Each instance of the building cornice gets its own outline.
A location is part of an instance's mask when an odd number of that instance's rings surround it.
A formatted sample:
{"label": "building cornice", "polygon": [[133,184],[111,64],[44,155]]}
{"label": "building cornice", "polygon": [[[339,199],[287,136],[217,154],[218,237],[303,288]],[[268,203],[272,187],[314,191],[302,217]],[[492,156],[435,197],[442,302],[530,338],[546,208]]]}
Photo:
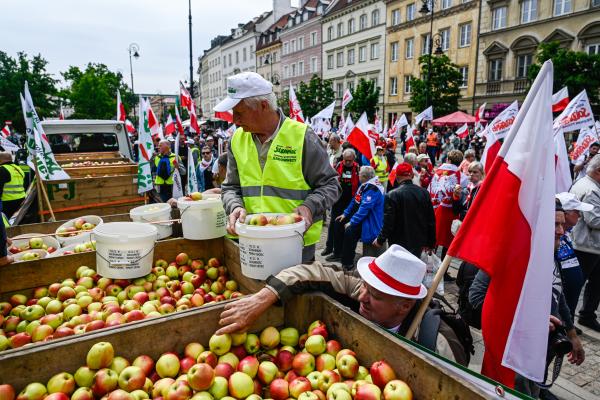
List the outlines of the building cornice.
{"label": "building cornice", "polygon": [[334,12],[330,14],[323,15],[323,23],[328,22],[344,15],[366,7],[370,5],[378,2],[382,2],[382,0],[366,0],[364,1],[358,1],[349,6],[347,6],[340,10]]}
{"label": "building cornice", "polygon": [[382,23],[376,26],[373,26],[363,30],[358,30],[353,33],[348,35],[348,34],[329,40],[322,40],[323,45],[335,42],[339,40],[341,40],[367,32],[374,30],[379,29],[383,27],[383,33],[385,33],[385,23]]}
{"label": "building cornice", "polygon": [[[438,21],[443,18],[464,12],[478,7],[479,1],[474,0],[469,2],[460,4],[443,10],[435,11],[434,16],[434,21]],[[391,33],[410,28],[415,27],[422,24],[429,24],[431,21],[431,15],[430,14],[396,25],[387,28],[387,33]]]}

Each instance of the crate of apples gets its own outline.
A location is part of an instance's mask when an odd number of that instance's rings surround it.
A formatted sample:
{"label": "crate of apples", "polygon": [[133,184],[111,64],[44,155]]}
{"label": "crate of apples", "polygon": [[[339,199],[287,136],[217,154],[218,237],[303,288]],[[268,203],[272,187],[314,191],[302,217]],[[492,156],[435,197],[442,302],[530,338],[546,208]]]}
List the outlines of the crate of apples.
{"label": "crate of apples", "polygon": [[78,370],[58,373],[45,382],[31,382],[17,395],[9,384],[0,385],[0,400],[89,400],[95,399],[122,400],[160,399],[165,400],[259,400],[263,399],[284,400],[409,400],[413,397],[411,388],[403,381],[398,379],[390,365],[383,360],[375,362],[368,368],[360,364],[354,351],[343,348],[337,340],[328,340],[327,329],[321,321],[314,321],[307,333],[300,335],[296,328],[290,327],[279,330],[274,327],[268,327],[256,334],[213,335],[207,344],[188,343],[182,355],[172,352],[164,353],[156,360],[144,354],[130,361],[115,354],[115,350],[109,342],[98,342],[92,346]]}
{"label": "crate of apples", "polygon": [[247,224],[254,226],[275,226],[288,225],[301,222],[303,219],[301,215],[294,213],[289,214],[274,214],[270,215],[260,214],[255,214],[248,216],[247,220]]}
{"label": "crate of apples", "polygon": [[227,268],[216,258],[209,259],[207,263],[200,259],[192,259],[185,253],[180,253],[172,263],[162,259],[156,261],[152,272],[144,277],[132,280],[117,280],[101,277],[92,269],[84,265],[77,269],[75,277],[43,287],[36,288],[30,298],[22,294],[13,294],[7,302],[0,302],[0,351],[29,344],[120,325],[130,322],[159,316],[187,309],[242,296],[236,281],[230,279]]}

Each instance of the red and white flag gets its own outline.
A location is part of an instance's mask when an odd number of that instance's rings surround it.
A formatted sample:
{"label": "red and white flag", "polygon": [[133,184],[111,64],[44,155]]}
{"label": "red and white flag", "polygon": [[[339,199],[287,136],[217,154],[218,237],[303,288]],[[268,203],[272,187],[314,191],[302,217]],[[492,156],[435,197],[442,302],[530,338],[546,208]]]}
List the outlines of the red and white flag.
{"label": "red and white flag", "polygon": [[63,105],[61,101],[60,105],[59,118],[59,120],[65,120],[65,116],[63,108]]}
{"label": "red and white flag", "polygon": [[182,135],[184,134],[184,129],[182,123],[182,121],[179,114],[178,109],[179,108],[175,107],[175,115],[176,117],[175,122],[175,126],[178,133]]}
{"label": "red and white flag", "polygon": [[468,124],[465,123],[464,125],[457,129],[456,134],[459,138],[463,139],[463,138],[467,137],[468,133],[469,133],[468,128]]}
{"label": "red and white flag", "polygon": [[559,91],[552,96],[552,112],[559,112],[565,109],[569,105],[569,100],[568,87],[565,86]]}
{"label": "red and white flag", "polygon": [[414,137],[414,133],[416,130],[416,128],[414,124],[413,125],[408,127],[407,129],[405,143],[405,150],[407,151],[412,147],[416,146],[416,143]]}
{"label": "red and white flag", "polygon": [[429,120],[429,121],[433,120],[433,110],[432,106],[429,106],[428,108],[423,111],[415,117],[415,124],[418,125],[423,121],[425,120],[425,121]]}
{"label": "red and white flag", "polygon": [[153,111],[149,100],[147,98],[146,102],[146,106],[145,107],[148,114],[147,118],[148,120],[148,125],[151,133],[154,138],[155,134],[160,136],[161,132],[161,131],[158,120],[155,115]]}
{"label": "red and white flag", "polygon": [[555,179],[551,100],[553,77],[553,64],[547,60],[539,72],[493,165],[447,253],[473,264],[485,271],[491,279],[482,310],[482,332],[485,346],[482,373],[487,376],[510,387],[514,387],[515,372],[536,382],[543,382],[545,370],[549,319],[552,292],[554,241],[554,209]]}
{"label": "red and white flag", "polygon": [[169,114],[168,117],[164,130],[164,134],[167,136],[172,136],[176,131],[175,123],[174,122],[172,118],[171,114]]}
{"label": "red and white flag", "polygon": [[345,139],[352,130],[354,127],[354,123],[351,118],[349,114],[345,120],[345,121],[340,128],[338,132],[339,135],[341,139]]}
{"label": "red and white flag", "polygon": [[193,100],[190,94],[180,81],[180,101],[182,106],[186,108],[190,117],[190,131],[199,134],[200,132],[196,112],[195,102]]}
{"label": "red and white flag", "polygon": [[117,90],[117,121],[122,121],[123,123],[126,119],[126,114],[124,105],[121,100],[120,92],[121,91]]}
{"label": "red and white flag", "polygon": [[233,114],[231,110],[223,112],[215,112],[215,118],[217,118],[226,121],[230,123],[233,123]]}
{"label": "red and white flag", "polygon": [[289,94],[289,118],[299,122],[304,123],[304,118],[302,110],[300,105],[297,99],[295,92],[293,88],[290,83]]}
{"label": "red and white flag", "polygon": [[481,162],[484,166],[486,174],[488,173],[499,151],[502,144],[502,141],[511,128],[515,120],[518,113],[518,102],[515,100],[511,105],[502,111],[486,128],[481,134],[486,137],[486,145],[482,153]]}
{"label": "red and white flag", "polygon": [[346,89],[344,93],[342,98],[342,102],[341,107],[342,107],[342,111],[345,110],[346,106],[353,100],[353,97],[349,89]]}
{"label": "red and white flag", "polygon": [[587,94],[585,89],[571,100],[567,106],[563,111],[554,121],[553,126],[555,130],[560,128],[565,132],[582,129],[594,125],[594,118]]}
{"label": "red and white flag", "polygon": [[568,192],[573,183],[570,168],[570,162],[568,157],[566,144],[562,130],[554,131],[555,156],[556,164],[556,193]]}
{"label": "red and white flag", "polygon": [[367,114],[364,111],[363,113],[351,131],[346,140],[351,144],[363,155],[369,160],[371,160],[376,152],[375,149],[375,142],[372,138],[376,133],[370,131],[370,126],[368,122]]}
{"label": "red and white flag", "polygon": [[128,119],[126,119],[125,122],[125,126],[128,133],[135,133],[135,128],[132,122]]}
{"label": "red and white flag", "polygon": [[397,174],[397,173],[396,169],[399,164],[397,160],[394,165],[390,171],[389,176],[389,182],[392,186],[396,180]]}
{"label": "red and white flag", "polygon": [[478,109],[474,117],[475,117],[476,123],[478,123],[484,119],[484,114],[487,103],[483,103]]}
{"label": "red and white flag", "polygon": [[10,136],[10,129],[9,125],[5,125],[1,132],[2,137],[7,138]]}
{"label": "red and white flag", "polygon": [[571,160],[574,162],[579,159],[583,159],[588,152],[592,144],[598,141],[598,136],[593,128],[586,127],[586,128],[581,129],[576,143],[570,155]]}

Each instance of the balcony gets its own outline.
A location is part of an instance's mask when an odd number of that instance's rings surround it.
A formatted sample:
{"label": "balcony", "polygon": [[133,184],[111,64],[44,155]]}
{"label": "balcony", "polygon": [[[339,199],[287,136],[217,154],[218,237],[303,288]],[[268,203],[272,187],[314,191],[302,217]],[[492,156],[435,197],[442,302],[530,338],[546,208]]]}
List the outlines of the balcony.
{"label": "balcony", "polygon": [[476,92],[478,96],[485,95],[521,95],[527,92],[530,83],[528,79],[519,78],[519,79],[506,80],[481,82],[476,84]]}

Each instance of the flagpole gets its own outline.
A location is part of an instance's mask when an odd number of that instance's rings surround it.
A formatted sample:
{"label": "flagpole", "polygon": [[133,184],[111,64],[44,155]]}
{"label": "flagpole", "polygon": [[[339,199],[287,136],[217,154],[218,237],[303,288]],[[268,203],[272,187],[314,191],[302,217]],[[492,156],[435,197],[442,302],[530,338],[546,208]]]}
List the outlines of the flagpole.
{"label": "flagpole", "polygon": [[51,217],[49,221],[56,221],[54,213],[45,188],[41,179],[37,165],[37,156],[34,155],[34,164],[36,176],[36,179],[38,183],[38,205],[40,208],[40,215],[42,222],[44,222],[43,209],[43,205],[42,200],[39,194],[41,193],[48,207]]}
{"label": "flagpole", "polygon": [[453,257],[446,255],[434,278],[432,283],[428,290],[426,297],[423,299],[417,312],[405,336],[409,341],[414,335],[421,322],[424,315],[428,308],[429,304],[431,301],[439,284],[442,280],[453,259]]}

